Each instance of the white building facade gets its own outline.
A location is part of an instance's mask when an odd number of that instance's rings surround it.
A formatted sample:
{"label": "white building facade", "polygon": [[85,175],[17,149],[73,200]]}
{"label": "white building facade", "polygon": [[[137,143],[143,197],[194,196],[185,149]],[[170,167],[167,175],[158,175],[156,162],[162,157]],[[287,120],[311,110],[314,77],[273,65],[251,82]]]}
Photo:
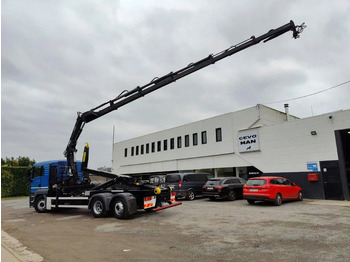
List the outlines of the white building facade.
{"label": "white building facade", "polygon": [[125,174],[139,176],[146,176],[152,174],[163,174],[180,171],[206,171],[218,176],[239,176],[247,179],[254,176],[273,175],[280,175],[290,178],[304,189],[305,197],[327,199],[349,199],[350,165],[350,110],[339,111],[303,119],[298,118],[262,105],[258,105],[247,109],[222,115],[117,143],[113,144],[113,159],[112,172],[118,174]]}

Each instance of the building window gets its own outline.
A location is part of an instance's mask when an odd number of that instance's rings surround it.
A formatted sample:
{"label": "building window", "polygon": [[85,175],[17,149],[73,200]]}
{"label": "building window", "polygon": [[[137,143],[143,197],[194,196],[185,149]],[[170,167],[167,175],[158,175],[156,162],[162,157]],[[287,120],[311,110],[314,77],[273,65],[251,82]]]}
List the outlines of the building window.
{"label": "building window", "polygon": [[198,144],[198,133],[194,133],[193,136],[193,146],[199,145]]}
{"label": "building window", "polygon": [[155,142],[152,142],[151,147],[151,152],[154,153],[155,151]]}
{"label": "building window", "polygon": [[166,151],[167,149],[167,140],[164,140],[163,143],[163,150]]}
{"label": "building window", "polygon": [[218,142],[222,141],[222,129],[220,128],[216,128],[216,142]]}
{"label": "building window", "polygon": [[185,147],[189,147],[190,143],[189,139],[190,141],[189,136],[189,135],[185,135]]}
{"label": "building window", "polygon": [[177,136],[177,148],[181,148],[182,146],[182,139],[180,135],[178,138]]}
{"label": "building window", "polygon": [[141,155],[145,154],[144,153],[144,145],[141,145]]}
{"label": "building window", "polygon": [[134,156],[134,147],[132,147],[131,150],[131,156]]}
{"label": "building window", "polygon": [[206,144],[207,142],[207,132],[206,131],[202,131],[201,136],[201,140],[202,144]]}
{"label": "building window", "polygon": [[127,157],[127,150],[128,152],[127,148],[125,148],[124,153],[124,157]]}
{"label": "building window", "polygon": [[139,155],[139,146],[136,146],[136,155]]}
{"label": "building window", "polygon": [[161,151],[161,141],[157,141],[157,150],[158,152]]}
{"label": "building window", "polygon": [[149,143],[147,143],[146,146],[146,154],[150,153],[149,152]]}
{"label": "building window", "polygon": [[170,141],[170,149],[174,149],[174,138],[171,138]]}

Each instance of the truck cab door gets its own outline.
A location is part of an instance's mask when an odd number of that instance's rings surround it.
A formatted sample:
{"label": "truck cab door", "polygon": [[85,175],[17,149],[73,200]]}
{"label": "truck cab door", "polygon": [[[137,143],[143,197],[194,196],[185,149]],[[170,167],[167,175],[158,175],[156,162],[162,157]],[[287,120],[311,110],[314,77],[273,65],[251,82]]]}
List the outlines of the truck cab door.
{"label": "truck cab door", "polygon": [[35,193],[37,190],[42,188],[42,182],[44,174],[44,167],[42,166],[38,166],[40,167],[35,167],[32,169],[31,178],[32,183],[31,181],[30,191],[31,193]]}

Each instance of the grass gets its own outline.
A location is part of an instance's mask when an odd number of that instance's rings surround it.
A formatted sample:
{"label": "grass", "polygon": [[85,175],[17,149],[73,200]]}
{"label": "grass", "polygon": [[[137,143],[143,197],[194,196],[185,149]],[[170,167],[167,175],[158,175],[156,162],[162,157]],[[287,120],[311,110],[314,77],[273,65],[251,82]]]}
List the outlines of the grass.
{"label": "grass", "polygon": [[8,200],[12,200],[19,199],[27,198],[30,196],[15,196],[11,197],[1,197],[2,202],[4,199],[4,201]]}

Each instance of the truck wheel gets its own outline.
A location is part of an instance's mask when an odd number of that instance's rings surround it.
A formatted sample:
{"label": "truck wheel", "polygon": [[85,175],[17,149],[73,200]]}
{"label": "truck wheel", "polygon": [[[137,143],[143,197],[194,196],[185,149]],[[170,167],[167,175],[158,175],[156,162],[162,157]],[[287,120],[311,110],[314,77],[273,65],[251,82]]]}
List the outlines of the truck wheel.
{"label": "truck wheel", "polygon": [[195,199],[195,192],[194,194],[193,190],[189,190],[186,195],[186,199],[192,201]]}
{"label": "truck wheel", "polygon": [[98,197],[97,197],[92,200],[91,209],[92,215],[96,218],[101,218],[106,216],[107,214],[106,208],[104,202],[102,198]]}
{"label": "truck wheel", "polygon": [[113,214],[117,219],[121,219],[129,217],[129,214],[127,204],[125,199],[118,197],[120,198],[117,198],[113,201],[111,209],[112,209]]}
{"label": "truck wheel", "polygon": [[45,213],[46,211],[46,204],[44,196],[42,196],[44,195],[40,196],[35,199],[34,206],[35,210],[39,213]]}
{"label": "truck wheel", "polygon": [[230,190],[227,196],[227,199],[231,201],[234,201],[236,199],[236,195],[234,191],[235,190]]}

